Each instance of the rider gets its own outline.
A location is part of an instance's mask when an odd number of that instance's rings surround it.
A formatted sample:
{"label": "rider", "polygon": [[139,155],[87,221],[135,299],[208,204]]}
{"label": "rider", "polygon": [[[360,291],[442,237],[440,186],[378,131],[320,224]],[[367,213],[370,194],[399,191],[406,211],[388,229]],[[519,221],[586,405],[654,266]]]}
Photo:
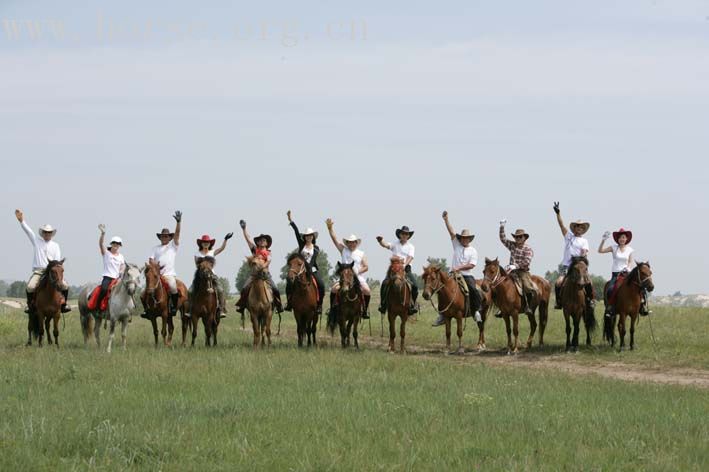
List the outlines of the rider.
{"label": "rider", "polygon": [[[582,236],[587,233],[590,227],[590,223],[585,221],[577,221],[570,224],[569,230],[565,225],[561,216],[559,202],[555,202],[553,208],[557,216],[557,221],[563,235],[565,244],[563,259],[559,269],[559,276],[556,282],[555,289],[556,298],[555,309],[561,309],[561,289],[570,265],[574,257],[580,257],[587,258],[589,251],[589,242]],[[587,303],[589,309],[593,309],[595,306],[592,283],[589,281],[585,287]]]}
{"label": "rider", "polygon": [[[39,238],[26,222],[22,210],[16,209],[15,215],[23,230],[26,234],[34,248],[32,274],[27,284],[27,309],[24,311],[29,314],[34,308],[35,292],[38,284],[41,277],[44,273],[50,261],[57,261],[61,260],[61,250],[59,244],[52,240],[56,233],[56,229],[49,224],[42,226],[39,230],[40,234]],[[71,308],[67,305],[68,295],[68,285],[65,280],[62,283],[62,288],[61,292],[64,298],[61,308],[62,313],[70,312]]]}
{"label": "rider", "polygon": [[[194,256],[195,264],[198,265],[200,260],[204,258],[211,258],[213,261],[210,268],[214,277],[218,282],[218,277],[214,271],[214,265],[216,262],[216,256],[220,254],[226,249],[227,241],[233,237],[233,233],[229,232],[224,238],[223,242],[220,247],[215,250],[214,248],[216,240],[206,234],[196,240],[198,250]],[[221,284],[217,283],[216,286],[219,306],[218,313],[222,317],[227,314],[227,306],[225,302],[225,295],[224,290]]]}
{"label": "rider", "polygon": [[[444,211],[442,215],[447,229],[452,241],[453,251],[452,264],[451,271],[462,275],[468,287],[470,303],[470,312],[474,314],[475,320],[478,322],[483,321],[480,312],[482,301],[476,285],[475,279],[473,275],[473,270],[476,266],[478,262],[478,253],[471,244],[475,237],[469,230],[465,229],[460,233],[456,233],[449,221],[448,216],[448,212]],[[445,318],[440,312],[438,317],[434,322],[432,326],[439,326],[445,324]]]}
{"label": "rider", "polygon": [[[243,231],[243,235],[253,256],[262,258],[266,263],[269,268],[272,259],[270,248],[272,244],[272,236],[265,234],[261,234],[252,240],[246,228],[246,221],[240,220],[239,224]],[[247,308],[248,296],[249,291],[253,278],[249,277],[240,293],[240,297],[236,304],[238,313],[244,314],[244,310]],[[279,313],[283,312],[283,308],[281,302],[280,293],[276,284],[275,284],[269,271],[269,277],[268,281],[272,288],[275,309]]]}
{"label": "rider", "polygon": [[[182,212],[178,210],[174,213],[173,217],[176,221],[175,233],[171,233],[168,228],[163,228],[160,233],[156,233],[157,238],[160,240],[161,244],[154,247],[150,258],[150,262],[159,264],[161,278],[167,283],[169,290],[169,312],[170,316],[176,316],[179,299],[179,293],[177,285],[177,276],[175,266],[175,261],[179,245],[181,226]],[[141,317],[148,319],[147,313],[143,313]]]}
{"label": "rider", "polygon": [[[634,249],[629,245],[633,237],[632,231],[622,228],[617,231],[612,233],[612,237],[617,244],[606,247],[605,245],[611,234],[608,230],[604,234],[598,249],[599,254],[611,253],[613,258],[612,269],[612,276],[608,286],[607,298],[610,299],[616,285],[618,278],[621,274],[627,274],[635,264],[634,257]],[[641,315],[645,316],[649,314],[646,303],[647,294],[643,290],[643,302],[641,306]],[[609,317],[612,315],[614,307],[608,303],[605,312],[605,316]]]}
{"label": "rider", "polygon": [[[398,240],[394,243],[389,243],[384,241],[382,236],[378,236],[377,240],[382,247],[391,251],[392,257],[401,261],[405,268],[405,276],[411,288],[410,314],[413,315],[417,313],[416,302],[418,295],[418,287],[412,273],[411,262],[413,261],[415,253],[415,247],[410,241],[414,234],[414,230],[410,230],[408,226],[402,226],[402,228],[394,230]],[[380,313],[385,314],[387,310],[387,294],[391,275],[389,270],[381,286],[381,299],[379,309]]]}
{"label": "rider", "polygon": [[[368,309],[371,298],[371,291],[364,275],[369,269],[367,259],[365,253],[359,248],[362,240],[353,234],[339,242],[334,230],[334,222],[329,217],[326,221],[327,229],[334,244],[341,255],[341,264],[350,264],[354,263],[353,269],[358,279],[364,298],[364,304],[362,318],[369,319]],[[332,286],[330,297],[331,310],[337,307],[337,294],[339,290],[339,282]]]}
{"label": "rider", "polygon": [[[507,240],[505,233],[505,226],[508,220],[504,219],[500,221],[499,236],[501,242],[510,252],[510,260],[507,271],[513,279],[521,285],[523,293],[525,314],[533,315],[532,307],[537,294],[535,286],[531,279],[530,270],[531,262],[534,256],[534,250],[526,243],[530,235],[521,228],[511,235],[514,240]],[[502,317],[501,313],[497,313],[495,317]]]}
{"label": "rider", "polygon": [[[307,228],[304,233],[300,233],[298,227],[292,219],[292,212],[288,210],[287,215],[290,226],[293,228],[298,246],[298,250],[308,264],[317,284],[318,295],[317,314],[321,315],[324,296],[325,286],[319,271],[317,260],[321,250],[317,244],[318,233],[311,228]],[[284,311],[291,311],[291,304],[292,284],[288,278],[286,284],[286,291],[287,303]]]}
{"label": "rider", "polygon": [[106,228],[104,224],[99,224],[98,228],[100,232],[99,247],[103,260],[103,272],[99,295],[96,301],[96,305],[88,308],[96,310],[100,310],[102,300],[107,295],[109,287],[113,281],[121,277],[125,269],[126,264],[124,257],[120,252],[122,245],[122,239],[117,236],[112,237],[108,248],[104,245],[104,241]]}

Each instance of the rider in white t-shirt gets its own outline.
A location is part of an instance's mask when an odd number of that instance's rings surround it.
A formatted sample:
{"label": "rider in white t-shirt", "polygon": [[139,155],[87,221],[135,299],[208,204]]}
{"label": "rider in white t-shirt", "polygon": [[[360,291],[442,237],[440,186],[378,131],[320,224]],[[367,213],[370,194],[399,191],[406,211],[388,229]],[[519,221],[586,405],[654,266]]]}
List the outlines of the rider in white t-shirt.
{"label": "rider in white t-shirt", "polygon": [[[173,217],[176,221],[175,232],[170,232],[169,228],[163,228],[160,233],[156,233],[157,238],[160,240],[161,244],[153,248],[150,257],[150,262],[157,262],[161,269],[160,274],[167,284],[169,289],[169,310],[170,316],[175,316],[177,312],[177,306],[179,302],[179,293],[177,285],[176,262],[176,257],[180,241],[182,211],[176,211]],[[146,313],[142,313],[141,317],[149,319]],[[144,297],[141,297],[145,309],[145,304]]]}
{"label": "rider in white t-shirt", "polygon": [[109,287],[113,281],[121,277],[125,269],[125,261],[124,257],[120,252],[122,245],[122,239],[117,236],[112,237],[108,248],[104,243],[106,226],[101,223],[98,227],[100,231],[99,246],[103,261],[103,267],[102,280],[99,295],[96,301],[96,305],[88,308],[95,309],[101,306],[101,302],[107,294]]}
{"label": "rider in white t-shirt", "polygon": [[[585,257],[588,263],[589,244],[588,240],[583,237],[591,227],[589,222],[579,220],[570,224],[568,230],[565,225],[561,216],[560,211],[559,202],[555,202],[553,207],[557,217],[557,221],[563,236],[565,245],[563,259],[559,271],[559,277],[555,285],[556,301],[555,309],[561,309],[561,290],[566,275],[574,257]],[[585,287],[587,303],[589,309],[593,309],[595,305],[593,286],[590,282]]]}
{"label": "rider in white t-shirt", "polygon": [[[414,234],[414,230],[410,230],[408,226],[403,226],[395,231],[397,239],[394,243],[385,242],[382,236],[378,236],[377,240],[382,247],[391,251],[392,258],[396,258],[402,262],[405,268],[406,278],[411,287],[411,301],[409,310],[409,314],[413,315],[417,313],[416,302],[418,295],[418,288],[412,273],[411,264],[415,255],[415,247],[410,241]],[[385,314],[387,310],[387,294],[391,275],[388,271],[384,280],[381,286],[381,298],[379,310],[381,314]]]}
{"label": "rider in white t-shirt", "polygon": [[[603,237],[598,249],[599,254],[611,253],[613,258],[611,275],[611,279],[608,284],[608,290],[605,298],[610,299],[610,298],[620,275],[628,272],[635,266],[634,255],[634,249],[629,245],[633,237],[632,231],[622,228],[611,234],[616,244],[606,247],[605,244],[611,235],[608,231],[604,233]],[[646,296],[644,296],[641,308],[641,314],[645,315],[649,314],[646,302]],[[607,304],[605,314],[607,316],[612,316],[614,307],[611,304]]]}
{"label": "rider in white t-shirt", "polygon": [[[354,235],[352,235],[340,241],[337,237],[334,231],[334,223],[332,219],[328,218],[326,222],[327,229],[334,244],[341,255],[341,264],[354,264],[353,269],[358,278],[359,282],[364,298],[364,304],[362,318],[369,319],[368,309],[371,298],[371,291],[364,274],[369,270],[367,259],[365,253],[359,248],[361,244],[361,239]],[[339,290],[339,282],[332,285],[330,297],[331,311],[330,316],[334,315],[332,311],[337,309],[337,294]]]}
{"label": "rider in white t-shirt", "polygon": [[226,249],[227,241],[233,237],[233,233],[230,232],[225,236],[223,241],[219,248],[213,249],[217,240],[206,234],[196,241],[198,249],[194,256],[196,266],[202,258],[210,258],[214,261],[211,267],[212,273],[216,281],[216,287],[219,305],[219,311],[223,314],[227,314],[227,306],[225,300],[225,295],[223,287],[218,282],[218,277],[214,270],[214,265],[216,262],[216,256],[220,254]]}

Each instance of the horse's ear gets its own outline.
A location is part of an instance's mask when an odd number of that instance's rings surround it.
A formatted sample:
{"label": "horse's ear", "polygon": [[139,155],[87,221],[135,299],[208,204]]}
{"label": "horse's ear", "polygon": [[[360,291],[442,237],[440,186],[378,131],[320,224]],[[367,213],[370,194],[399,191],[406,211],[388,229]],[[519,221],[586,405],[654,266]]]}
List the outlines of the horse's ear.
{"label": "horse's ear", "polygon": [[64,258],[59,261],[59,265],[63,265],[66,259],[67,258]]}
{"label": "horse's ear", "polygon": [[485,256],[485,261],[486,265],[492,263],[490,262],[494,262],[493,261],[486,257]]}

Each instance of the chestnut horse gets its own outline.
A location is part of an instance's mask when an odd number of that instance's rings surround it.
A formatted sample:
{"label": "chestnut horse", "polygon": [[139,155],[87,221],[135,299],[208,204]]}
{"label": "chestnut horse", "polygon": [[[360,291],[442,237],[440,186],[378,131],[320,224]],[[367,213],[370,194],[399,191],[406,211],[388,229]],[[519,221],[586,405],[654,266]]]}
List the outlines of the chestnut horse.
{"label": "chestnut horse", "polygon": [[58,340],[59,332],[59,321],[61,317],[61,306],[65,302],[61,287],[64,273],[63,260],[59,261],[50,261],[46,269],[39,280],[35,293],[35,299],[34,308],[30,310],[28,326],[28,345],[32,345],[32,337],[38,338],[38,346],[42,346],[44,334],[46,330],[48,344],[52,344],[52,338],[50,332],[50,322],[53,321],[53,325],[54,343],[59,346]]}
{"label": "chestnut horse", "polygon": [[247,305],[251,320],[254,335],[253,342],[253,348],[268,346],[269,348],[271,344],[271,326],[273,311],[273,294],[272,288],[269,282],[270,277],[267,264],[261,257],[253,256],[246,257],[247,265],[251,268],[251,273],[252,281],[248,296]]}
{"label": "chestnut horse", "polygon": [[292,285],[293,289],[291,296],[291,304],[297,325],[298,346],[302,348],[307,333],[307,346],[316,345],[316,335],[318,319],[319,317],[317,312],[318,304],[318,290],[312,273],[310,267],[306,262],[302,255],[295,253],[288,257],[287,262],[288,271],[286,276]]}
{"label": "chestnut horse", "polygon": [[338,294],[339,302],[334,315],[328,318],[328,329],[332,334],[336,325],[339,325],[342,347],[345,348],[350,345],[350,335],[352,335],[355,348],[359,350],[358,339],[358,326],[362,316],[364,308],[364,302],[363,293],[358,278],[355,274],[353,267],[354,263],[346,264],[342,264],[338,261],[335,274],[339,275],[339,290]]}
{"label": "chestnut horse", "polygon": [[445,318],[446,341],[446,348],[450,353],[451,345],[451,322],[453,318],[457,322],[458,350],[458,354],[463,354],[464,350],[462,342],[463,334],[463,323],[466,312],[466,296],[459,286],[457,280],[448,274],[439,267],[432,265],[424,268],[423,276],[424,284],[423,298],[430,301],[433,305],[433,295],[438,295],[438,307],[433,306],[437,313],[441,314]]}
{"label": "chestnut horse", "polygon": [[[190,298],[190,312],[192,339],[191,345],[194,346],[197,335],[200,318],[205,331],[205,345],[208,347],[212,346],[217,346],[217,335],[220,318],[217,314],[218,306],[218,302],[217,287],[218,281],[212,269],[215,262],[214,258],[210,256],[197,259],[197,268],[194,276]],[[188,324],[183,322],[182,326],[183,346]]]}
{"label": "chestnut horse", "polygon": [[620,338],[620,350],[624,350],[625,344],[624,345],[626,331],[625,326],[626,318],[630,317],[631,321],[630,326],[630,350],[634,349],[634,342],[635,326],[637,322],[643,298],[643,291],[654,292],[654,284],[652,278],[653,273],[649,262],[639,262],[634,269],[630,272],[617,290],[615,298],[615,308],[611,319],[604,318],[604,337],[614,346],[614,327],[616,315],[618,318],[618,330]]}
{"label": "chestnut horse", "polygon": [[[577,352],[579,343],[580,322],[583,317],[586,330],[586,345],[591,346],[591,335],[596,327],[596,322],[594,310],[587,308],[585,287],[589,281],[588,263],[586,257],[574,257],[568,270],[568,274],[565,278],[561,291],[562,306],[566,325],[566,351]],[[573,337],[571,337],[571,328],[570,321],[573,317]]]}
{"label": "chestnut horse", "polygon": [[[508,344],[508,354],[519,352],[519,315],[523,310],[523,300],[518,291],[515,282],[505,269],[501,267],[497,258],[493,260],[486,258],[483,272],[485,280],[489,285],[494,303],[499,309],[505,322]],[[533,301],[532,314],[528,315],[530,330],[526,345],[527,349],[532,347],[534,336],[539,325],[539,345],[544,346],[544,335],[548,319],[548,309],[551,291],[551,284],[545,279],[539,276],[531,275],[532,280],[539,289],[538,300]],[[539,324],[537,322],[535,313],[538,305],[539,311]],[[514,334],[514,343],[511,339]]]}
{"label": "chestnut horse", "polygon": [[[159,316],[162,320],[162,327],[161,332],[163,340],[165,346],[171,346],[174,329],[173,319],[169,314],[169,309],[168,305],[169,301],[168,293],[162,282],[159,263],[155,261],[148,261],[145,265],[143,269],[146,280],[146,289],[141,295],[147,314],[150,318],[153,329],[154,338],[156,348],[158,345],[158,334],[157,319]],[[183,325],[186,321],[185,310],[185,305],[188,299],[188,291],[184,283],[178,280],[177,285],[179,294],[178,303],[178,311],[181,315]]]}
{"label": "chestnut horse", "polygon": [[389,326],[389,352],[395,352],[396,322],[397,317],[401,317],[400,328],[400,352],[405,355],[405,327],[408,319],[412,293],[407,281],[403,261],[397,257],[393,257],[390,261],[390,267],[388,271],[389,283],[386,302]]}

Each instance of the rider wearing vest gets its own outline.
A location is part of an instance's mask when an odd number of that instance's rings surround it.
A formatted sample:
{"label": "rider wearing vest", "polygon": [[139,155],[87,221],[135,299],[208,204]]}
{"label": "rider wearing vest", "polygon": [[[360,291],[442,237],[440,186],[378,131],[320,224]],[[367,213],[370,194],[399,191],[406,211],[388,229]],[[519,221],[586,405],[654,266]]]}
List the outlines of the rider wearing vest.
{"label": "rider wearing vest", "polygon": [[[510,261],[506,270],[513,280],[521,285],[523,294],[525,314],[533,315],[532,307],[533,302],[536,298],[536,290],[531,278],[530,269],[531,262],[534,256],[534,250],[526,243],[529,238],[529,234],[522,229],[518,229],[515,233],[511,234],[513,240],[507,240],[505,232],[505,226],[508,221],[504,219],[500,221],[499,236],[501,242],[510,252]],[[497,313],[495,317],[502,317],[501,313]]]}
{"label": "rider wearing vest", "polygon": [[[156,233],[156,237],[160,240],[161,244],[153,248],[150,258],[150,262],[159,264],[161,278],[168,284],[169,298],[169,302],[168,307],[170,316],[175,316],[177,312],[177,306],[179,302],[179,294],[177,285],[176,262],[176,257],[179,245],[181,227],[182,211],[176,211],[173,217],[176,221],[175,232],[170,232],[168,228],[163,228],[160,233]],[[149,319],[148,315],[144,312],[141,317]],[[143,300],[144,309],[145,307],[145,301]]]}
{"label": "rider wearing vest", "polygon": [[214,270],[214,265],[216,262],[216,256],[220,254],[226,249],[227,241],[233,237],[233,233],[229,232],[224,238],[223,242],[219,248],[213,249],[217,241],[206,234],[196,240],[198,250],[194,255],[195,264],[198,266],[201,259],[207,258],[211,258],[213,261],[210,268],[216,282],[216,288],[219,304],[218,313],[222,318],[227,312],[227,306],[225,302],[225,295],[223,287],[218,281],[218,277]]}
{"label": "rider wearing vest", "polygon": [[[44,273],[50,261],[61,261],[61,250],[59,244],[52,240],[56,233],[56,229],[49,225],[45,225],[39,229],[40,236],[38,237],[26,222],[22,210],[16,209],[15,215],[23,230],[32,244],[34,249],[33,256],[32,274],[27,284],[27,308],[24,312],[29,313],[34,310],[35,292],[41,277]],[[68,295],[68,285],[65,280],[62,283],[62,294],[64,298],[61,308],[62,313],[70,312],[71,308],[67,305]]]}
{"label": "rider wearing vest", "polygon": [[[560,211],[559,202],[555,202],[553,207],[557,217],[557,221],[563,236],[565,245],[563,259],[559,269],[559,275],[555,287],[556,300],[555,309],[561,309],[561,290],[566,275],[574,257],[582,257],[587,258],[589,251],[589,242],[582,236],[587,233],[590,228],[590,223],[583,221],[577,221],[570,224],[569,229],[566,227],[561,216]],[[593,309],[595,306],[592,283],[589,280],[585,288],[588,309]]]}
{"label": "rider wearing vest", "polygon": [[[617,231],[612,233],[612,236],[616,244],[606,247],[605,245],[611,234],[611,232],[605,232],[598,249],[599,254],[611,253],[613,258],[612,267],[612,275],[608,287],[607,298],[610,299],[620,275],[626,275],[635,266],[634,255],[634,249],[629,245],[633,238],[633,232],[622,228]],[[647,293],[643,289],[643,302],[639,313],[643,316],[647,316],[649,312],[647,308]],[[614,307],[608,303],[605,312],[605,316],[610,317],[613,313]]]}
{"label": "rider wearing vest", "polygon": [[[328,218],[326,222],[329,234],[334,244],[341,255],[341,263],[346,265],[353,264],[353,269],[358,279],[364,298],[364,304],[362,316],[363,319],[369,319],[368,309],[371,298],[371,291],[364,274],[368,271],[369,267],[365,253],[359,248],[362,240],[353,234],[339,242],[334,230],[334,223],[332,219]],[[331,310],[337,308],[337,294],[339,290],[339,283],[335,283],[332,287],[330,297]]]}
{"label": "rider wearing vest", "polygon": [[[395,233],[398,240],[393,244],[384,241],[382,236],[378,236],[377,240],[382,247],[391,251],[392,258],[396,258],[402,262],[405,268],[405,273],[406,279],[410,285],[411,289],[410,315],[417,313],[416,302],[418,295],[418,287],[412,273],[411,262],[413,261],[415,253],[415,247],[410,241],[414,234],[414,230],[410,230],[408,226],[402,226],[402,228],[396,230]],[[381,286],[381,300],[379,309],[380,313],[385,314],[387,310],[387,297],[391,274],[388,272]]]}
{"label": "rider wearing vest", "polygon": [[95,310],[99,310],[103,299],[104,299],[112,282],[121,277],[125,269],[125,258],[120,252],[122,245],[122,239],[117,236],[111,238],[110,244],[107,248],[104,243],[106,226],[101,223],[98,227],[100,231],[99,246],[103,261],[103,267],[102,280],[99,295],[96,302]]}
{"label": "rider wearing vest", "polygon": [[[443,215],[444,221],[452,242],[453,250],[453,254],[451,266],[451,272],[458,273],[462,275],[468,287],[470,304],[470,312],[474,314],[476,322],[480,322],[482,319],[480,312],[482,301],[476,285],[475,279],[473,275],[473,270],[476,266],[478,262],[478,253],[471,244],[475,237],[469,230],[465,229],[460,233],[456,233],[449,221],[448,216],[448,212],[444,210]],[[440,326],[445,324],[445,317],[440,313],[437,319],[432,326]]]}
{"label": "rider wearing vest", "polygon": [[[239,224],[243,231],[243,235],[253,256],[259,257],[265,262],[269,268],[272,259],[270,248],[272,245],[272,237],[266,234],[262,234],[252,239],[246,229],[246,221],[240,220]],[[247,306],[249,290],[252,282],[251,275],[247,280],[243,288],[240,293],[240,297],[236,304],[237,308],[237,312],[243,314]],[[278,313],[282,313],[283,309],[280,297],[280,293],[269,271],[268,278],[269,284],[271,285],[273,296],[273,301],[275,308]]]}
{"label": "rider wearing vest", "polygon": [[[292,219],[292,213],[289,209],[287,213],[288,221],[294,232],[298,246],[298,253],[302,255],[309,267],[315,279],[319,296],[318,297],[317,313],[319,316],[322,312],[322,306],[324,298],[325,286],[318,266],[317,259],[320,253],[320,249],[317,243],[318,233],[311,228],[307,228],[305,232],[301,233],[296,224]],[[286,291],[287,303],[284,311],[292,311],[290,298],[292,293],[292,283],[288,278],[286,281]]]}

